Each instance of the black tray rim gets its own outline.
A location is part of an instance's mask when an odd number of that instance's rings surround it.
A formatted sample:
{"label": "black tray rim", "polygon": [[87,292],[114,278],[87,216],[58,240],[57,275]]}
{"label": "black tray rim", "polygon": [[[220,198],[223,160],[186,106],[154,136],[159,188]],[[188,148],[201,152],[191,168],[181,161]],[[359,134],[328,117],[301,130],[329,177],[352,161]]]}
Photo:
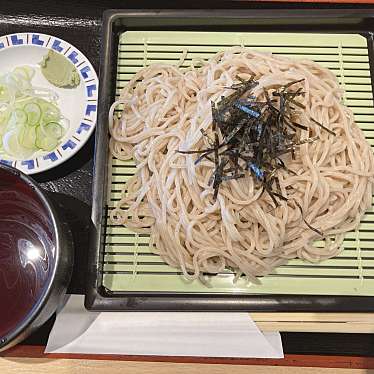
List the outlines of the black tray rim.
{"label": "black tray rim", "polygon": [[[364,296],[287,295],[281,294],[258,294],[254,295],[209,293],[131,292],[114,293],[101,285],[101,270],[103,265],[102,250],[102,239],[105,234],[103,218],[106,214],[105,207],[107,184],[108,144],[109,140],[107,114],[115,89],[116,66],[113,66],[112,61],[116,61],[118,43],[119,21],[125,19],[133,28],[140,19],[144,30],[144,22],[149,21],[148,27],[160,29],[160,22],[164,22],[166,26],[175,29],[179,26],[190,28],[197,20],[210,19],[209,26],[219,27],[223,24],[230,25],[235,18],[238,26],[248,25],[269,30],[270,25],[283,32],[291,23],[297,31],[310,31],[323,28],[329,32],[365,32],[368,41],[371,75],[373,81],[373,34],[368,24],[374,25],[374,7],[370,9],[365,8],[349,9],[276,9],[276,16],[273,9],[245,9],[161,10],[134,10],[112,9],[104,12],[100,58],[100,77],[98,118],[95,139],[92,220],[93,224],[90,234],[87,286],[85,294],[85,308],[94,311],[240,311],[285,312],[374,312],[374,297]],[[337,28],[330,28],[330,19]],[[342,28],[351,23],[351,29]]]}

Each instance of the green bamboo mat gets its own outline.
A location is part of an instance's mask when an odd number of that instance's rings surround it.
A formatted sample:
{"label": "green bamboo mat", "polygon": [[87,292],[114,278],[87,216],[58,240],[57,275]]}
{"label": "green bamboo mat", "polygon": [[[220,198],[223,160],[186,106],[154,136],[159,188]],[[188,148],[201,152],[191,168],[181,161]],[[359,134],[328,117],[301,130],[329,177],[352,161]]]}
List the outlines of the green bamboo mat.
{"label": "green bamboo mat", "polygon": [[[254,285],[243,280],[233,283],[233,274],[229,272],[210,277],[209,285],[204,285],[198,281],[190,282],[185,281],[178,270],[167,266],[159,256],[153,254],[148,245],[149,238],[145,235],[138,235],[123,227],[115,227],[107,220],[103,274],[103,285],[113,291],[128,291],[212,293],[224,293],[334,295],[374,295],[374,212],[372,208],[363,219],[358,231],[347,233],[344,243],[344,251],[337,257],[315,265],[294,259],[262,279],[262,285]],[[182,67],[189,67],[192,59],[199,58],[207,59],[217,52],[234,45],[240,45],[263,51],[269,51],[294,58],[308,58],[330,69],[335,73],[346,92],[344,99],[345,104],[352,108],[356,121],[363,130],[370,144],[374,147],[374,112],[368,53],[366,39],[360,35],[340,34],[290,34],[244,33],[180,32],[148,32],[133,31],[123,33],[120,37],[118,60],[117,94],[136,72],[144,66],[154,63],[178,63],[183,50],[189,51]],[[122,186],[135,172],[135,166],[132,161],[124,162],[112,159],[109,166],[108,209],[112,208],[120,198]]]}

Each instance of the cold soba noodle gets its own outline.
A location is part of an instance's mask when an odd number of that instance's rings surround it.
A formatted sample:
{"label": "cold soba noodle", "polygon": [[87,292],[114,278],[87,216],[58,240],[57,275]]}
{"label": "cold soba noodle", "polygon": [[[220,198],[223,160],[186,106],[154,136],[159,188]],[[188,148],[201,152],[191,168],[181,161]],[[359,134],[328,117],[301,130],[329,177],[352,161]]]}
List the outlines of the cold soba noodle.
{"label": "cold soba noodle", "polygon": [[[328,70],[310,61],[301,60],[297,61],[241,48],[235,48],[217,54],[200,68],[183,70],[171,65],[152,65],[139,71],[122,91],[118,102],[113,105],[110,113],[111,149],[114,156],[122,160],[135,159],[137,172],[124,187],[121,199],[111,215],[113,223],[122,224],[136,232],[150,233],[154,250],[170,265],[181,269],[186,278],[195,279],[206,273],[216,274],[228,267],[252,279],[269,273],[276,267],[294,258],[315,262],[337,255],[341,249],[345,233],[357,227],[363,214],[371,205],[374,170],[373,153],[362,132],[355,123],[352,112],[341,103],[343,93],[334,75]],[[259,100],[264,100],[264,90],[273,90],[300,79],[292,88],[305,93],[296,99],[306,109],[300,110],[299,122],[308,126],[308,130],[297,129],[300,138],[314,137],[319,140],[302,144],[295,148],[295,155],[283,154],[282,159],[287,168],[280,168],[277,173],[281,195],[287,199],[275,203],[270,194],[262,191],[253,175],[247,171],[244,177],[222,182],[215,200],[211,177],[216,165],[207,158],[195,165],[198,154],[179,152],[209,148],[207,134],[212,132],[212,102],[216,103],[234,92],[230,87],[240,79],[247,80],[254,76],[258,83],[251,93]],[[114,116],[114,109],[119,104],[124,105],[121,117]],[[322,238],[319,233],[323,233],[324,248],[317,247],[314,242]],[[312,118],[325,126],[330,131],[324,131]]]}

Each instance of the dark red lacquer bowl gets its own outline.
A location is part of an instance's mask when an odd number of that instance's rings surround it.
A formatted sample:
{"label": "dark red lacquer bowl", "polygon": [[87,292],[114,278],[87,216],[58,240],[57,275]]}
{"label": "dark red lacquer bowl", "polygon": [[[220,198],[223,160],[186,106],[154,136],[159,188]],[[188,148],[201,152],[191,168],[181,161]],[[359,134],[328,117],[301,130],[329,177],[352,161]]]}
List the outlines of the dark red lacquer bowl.
{"label": "dark red lacquer bowl", "polygon": [[61,299],[65,294],[71,276],[72,266],[72,248],[69,230],[56,209],[52,204],[46,194],[28,177],[17,170],[0,164],[0,352],[18,343],[46,321],[56,310]]}

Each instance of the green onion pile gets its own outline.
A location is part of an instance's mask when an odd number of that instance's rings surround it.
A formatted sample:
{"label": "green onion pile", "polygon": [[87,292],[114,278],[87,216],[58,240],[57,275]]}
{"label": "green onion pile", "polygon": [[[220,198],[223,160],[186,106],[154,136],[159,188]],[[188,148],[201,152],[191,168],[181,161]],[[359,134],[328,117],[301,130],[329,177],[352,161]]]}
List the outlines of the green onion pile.
{"label": "green onion pile", "polygon": [[50,151],[55,150],[62,138],[66,133],[69,125],[67,119],[63,117],[60,110],[57,105],[58,96],[53,92],[44,88],[33,87],[31,82],[35,72],[33,68],[26,66],[16,68],[11,72],[0,77],[0,156],[9,157],[16,159],[26,159],[30,157],[35,153],[39,151]]}

